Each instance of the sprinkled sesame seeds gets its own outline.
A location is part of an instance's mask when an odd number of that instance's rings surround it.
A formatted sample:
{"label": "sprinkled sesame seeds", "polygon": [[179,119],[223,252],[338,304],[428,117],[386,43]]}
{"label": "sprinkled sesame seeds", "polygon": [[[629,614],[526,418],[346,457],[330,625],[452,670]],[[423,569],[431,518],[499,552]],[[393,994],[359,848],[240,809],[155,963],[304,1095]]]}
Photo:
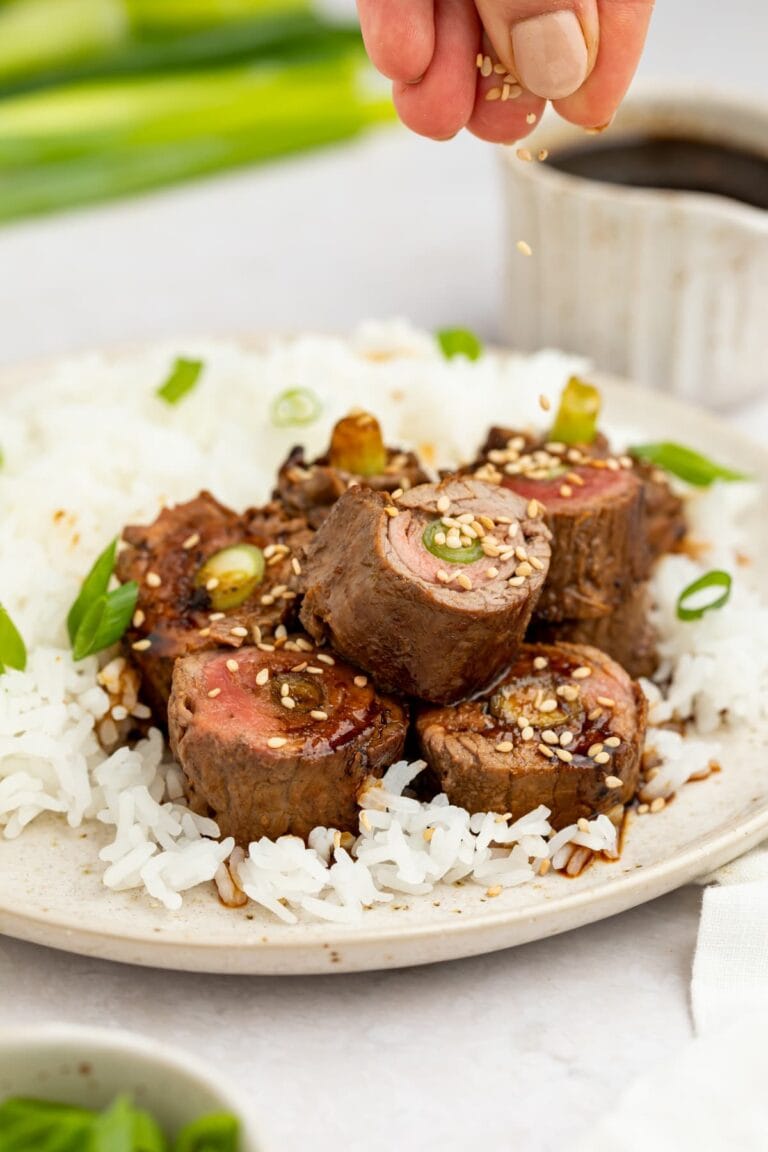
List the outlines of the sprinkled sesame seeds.
{"label": "sprinkled sesame seeds", "polygon": [[148,650],[151,646],[151,641],[146,638],[134,642],[131,646],[133,650],[141,652]]}
{"label": "sprinkled sesame seeds", "polygon": [[198,635],[205,638],[211,635],[211,630],[210,626],[207,626],[198,630]]}
{"label": "sprinkled sesame seeds", "polygon": [[572,671],[571,676],[573,679],[580,680],[590,677],[592,673],[591,667],[587,666],[580,666]]}
{"label": "sprinkled sesame seeds", "polygon": [[291,565],[293,572],[297,575],[301,575],[302,570],[301,565],[297,558],[293,557],[291,560]]}
{"label": "sprinkled sesame seeds", "polygon": [[186,550],[190,550],[197,546],[200,542],[200,536],[198,533],[194,533],[187,537],[182,544],[182,549]]}
{"label": "sprinkled sesame seeds", "polygon": [[482,53],[478,53],[476,57],[476,68],[481,69],[484,61],[484,57]]}
{"label": "sprinkled sesame seeds", "polygon": [[449,574],[443,569],[438,569],[436,573],[436,579],[440,582],[446,584],[450,582],[451,578]]}
{"label": "sprinkled sesame seeds", "polygon": [[637,811],[639,815],[644,815],[648,813],[650,808],[649,804],[645,803],[642,803],[638,806]]}
{"label": "sprinkled sesame seeds", "polygon": [[146,618],[145,613],[141,609],[137,609],[133,616],[132,621],[133,627],[137,628],[141,627],[144,622]]}
{"label": "sprinkled sesame seeds", "polygon": [[529,112],[526,117],[526,123],[530,125],[535,124],[537,120],[537,116],[534,112]]}
{"label": "sprinkled sesame seeds", "polygon": [[281,697],[287,697],[290,693],[290,687],[288,683],[283,683],[280,687],[280,693]]}
{"label": "sprinkled sesame seeds", "polygon": [[584,833],[589,833],[589,821],[584,817],[578,818],[577,824],[578,830]]}
{"label": "sprinkled sesame seeds", "polygon": [[604,783],[609,788],[618,788],[622,786],[623,782],[619,777],[612,775],[606,777]]}
{"label": "sprinkled sesame seeds", "polygon": [[502,753],[507,753],[512,751],[514,747],[512,741],[502,741],[495,746],[495,751]]}
{"label": "sprinkled sesame seeds", "polygon": [[666,808],[666,799],[663,797],[657,797],[650,803],[650,812],[655,814]]}
{"label": "sprinkled sesame seeds", "polygon": [[304,661],[290,668],[291,672],[297,673],[305,671],[307,668],[307,661]]}
{"label": "sprinkled sesame seeds", "polygon": [[275,652],[275,646],[271,644],[264,642],[258,642],[256,646],[259,650],[267,652]]}
{"label": "sprinkled sesame seeds", "polygon": [[[219,581],[217,577],[212,577],[206,582],[205,587],[207,591],[213,591],[217,589],[219,585]],[[149,583],[149,577],[148,580]]]}
{"label": "sprinkled sesame seeds", "polygon": [[284,747],[287,742],[287,738],[276,736],[267,738],[267,747],[274,749],[278,749]]}
{"label": "sprinkled sesame seeds", "polygon": [[573,495],[573,491],[572,487],[566,484],[562,484],[559,490],[559,493],[561,497],[566,499],[571,497]]}
{"label": "sprinkled sesame seeds", "polygon": [[531,576],[533,572],[532,566],[526,560],[515,567],[515,576],[526,577]]}
{"label": "sprinkled sesame seeds", "polygon": [[391,499],[396,500],[400,498],[404,493],[404,489],[401,487],[397,487],[391,494]]}
{"label": "sprinkled sesame seeds", "polygon": [[450,507],[450,499],[444,495],[439,497],[436,503],[437,510],[441,513],[447,513]]}
{"label": "sprinkled sesame seeds", "polygon": [[519,160],[525,162],[532,162],[532,154],[529,149],[525,148],[518,148],[516,151],[516,155]]}
{"label": "sprinkled sesame seeds", "polygon": [[358,675],[354,677],[353,682],[355,686],[359,688],[363,688],[367,686],[368,680],[367,676],[362,675]]}
{"label": "sprinkled sesame seeds", "polygon": [[207,694],[209,698],[213,699],[219,696],[222,691],[220,687],[215,687],[209,690]]}
{"label": "sprinkled sesame seeds", "polygon": [[502,95],[502,88],[500,87],[494,86],[487,91],[485,97],[486,101],[492,102],[500,99]]}
{"label": "sprinkled sesame seeds", "polygon": [[111,716],[115,721],[120,722],[126,719],[129,714],[127,708],[123,705],[118,704],[111,708]]}
{"label": "sprinkled sesame seeds", "polygon": [[239,670],[239,665],[237,661],[233,659],[228,659],[226,662],[226,667],[229,672],[234,673]]}
{"label": "sprinkled sesame seeds", "polygon": [[523,741],[527,742],[533,739],[534,735],[534,730],[532,726],[528,725],[523,728],[521,733],[521,737]]}
{"label": "sprinkled sesame seeds", "polygon": [[549,745],[554,745],[558,743],[558,735],[552,730],[544,730],[541,734],[541,738],[543,742]]}
{"label": "sprinkled sesame seeds", "polygon": [[520,587],[524,585],[525,581],[525,576],[512,576],[508,581],[508,585],[515,587]]}
{"label": "sprinkled sesame seeds", "polygon": [[605,696],[597,696],[597,703],[605,708],[611,709],[615,708],[615,702],[612,698]]}
{"label": "sprinkled sesame seeds", "polygon": [[466,574],[462,573],[457,576],[457,582],[463,589],[469,591],[473,589],[473,585],[471,580]]}
{"label": "sprinkled sesame seeds", "polygon": [[316,675],[322,675],[325,669],[312,665],[307,665],[306,670],[309,674]]}
{"label": "sprinkled sesame seeds", "polygon": [[317,721],[324,721],[328,719],[328,713],[321,709],[316,709],[310,711],[311,718]]}
{"label": "sprinkled sesame seeds", "polygon": [[555,753],[562,762],[568,763],[573,760],[573,754],[566,749],[561,747],[555,748]]}
{"label": "sprinkled sesame seeds", "polygon": [[522,254],[529,257],[532,255],[532,248],[527,242],[523,240],[518,240],[516,246],[517,250]]}
{"label": "sprinkled sesame seeds", "polygon": [[298,650],[306,652],[312,652],[314,647],[312,643],[307,639],[303,637],[296,637],[295,644]]}
{"label": "sprinkled sesame seeds", "polygon": [[550,759],[554,759],[554,754],[552,750],[546,745],[540,742],[537,746],[537,751],[546,757]]}
{"label": "sprinkled sesame seeds", "polygon": [[543,876],[547,874],[551,867],[551,861],[546,858],[541,861],[538,870],[538,875]]}
{"label": "sprinkled sesame seeds", "polygon": [[157,588],[161,586],[162,580],[160,576],[155,571],[151,571],[146,574],[145,581],[148,586],[152,588]]}
{"label": "sprinkled sesame seeds", "polygon": [[499,573],[499,569],[494,566],[491,566],[485,570],[485,574],[486,578],[490,579],[494,579],[498,577]]}
{"label": "sprinkled sesame seeds", "polygon": [[335,665],[335,661],[334,657],[329,654],[323,653],[318,653],[316,659],[317,657],[318,662],[331,666]]}
{"label": "sprinkled sesame seeds", "polygon": [[603,752],[604,745],[600,742],[598,742],[589,747],[587,755],[590,757],[594,757],[599,754]]}
{"label": "sprinkled sesame seeds", "polygon": [[275,595],[265,594],[260,597],[260,602],[262,606],[272,606],[275,602]]}
{"label": "sprinkled sesame seeds", "polygon": [[580,693],[579,688],[573,685],[561,685],[556,690],[556,695],[569,702],[574,702],[578,697]]}
{"label": "sprinkled sesame seeds", "polygon": [[486,78],[490,76],[493,72],[493,64],[490,57],[486,55],[483,58],[480,67],[481,75]]}
{"label": "sprinkled sesame seeds", "polygon": [[606,738],[604,742],[607,747],[615,748],[620,746],[621,742],[620,738],[616,736],[611,736]]}
{"label": "sprinkled sesame seeds", "polygon": [[557,708],[557,701],[552,698],[547,698],[539,705],[539,711],[543,713],[555,712]]}
{"label": "sprinkled sesame seeds", "polygon": [[399,514],[399,510],[391,505],[389,505],[384,508],[386,514],[391,518],[396,518]]}
{"label": "sprinkled sesame seeds", "polygon": [[548,149],[543,148],[538,151],[538,161],[543,162],[547,160],[549,154]]}
{"label": "sprinkled sesame seeds", "polygon": [[566,747],[572,743],[573,739],[573,733],[567,730],[561,733],[560,738],[560,744],[562,747]]}
{"label": "sprinkled sesame seeds", "polygon": [[536,519],[539,515],[542,507],[535,498],[528,502],[527,511],[527,515],[529,519]]}
{"label": "sprinkled sesame seeds", "polygon": [[248,635],[248,630],[243,626],[238,625],[231,628],[230,630],[230,634],[236,637],[241,638],[246,638]]}
{"label": "sprinkled sesame seeds", "polygon": [[501,885],[496,885],[489,887],[486,891],[486,896],[490,898],[494,898],[500,896],[503,890]]}
{"label": "sprinkled sesame seeds", "polygon": [[287,709],[291,710],[296,707],[296,701],[292,697],[288,696],[282,696],[280,700],[281,705]]}
{"label": "sprinkled sesame seeds", "polygon": [[500,62],[496,62],[493,66],[493,70],[494,74],[499,75],[505,75],[507,71],[506,67]]}
{"label": "sprinkled sesame seeds", "polygon": [[269,670],[266,666],[260,669],[255,678],[256,684],[259,686],[263,686],[268,683],[270,675]]}
{"label": "sprinkled sesame seeds", "polygon": [[214,612],[209,614],[208,618],[211,623],[217,622],[219,620],[224,619],[226,614],[223,612]]}
{"label": "sprinkled sesame seeds", "polygon": [[598,719],[602,716],[602,709],[596,708],[589,712],[587,717],[589,721],[594,721]]}

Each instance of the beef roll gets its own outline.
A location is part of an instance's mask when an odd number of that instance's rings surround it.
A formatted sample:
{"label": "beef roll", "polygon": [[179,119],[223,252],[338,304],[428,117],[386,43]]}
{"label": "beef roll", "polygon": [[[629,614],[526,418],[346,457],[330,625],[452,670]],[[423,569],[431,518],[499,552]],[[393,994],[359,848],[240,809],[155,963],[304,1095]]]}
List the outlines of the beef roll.
{"label": "beef roll", "polygon": [[526,630],[549,568],[549,535],[536,500],[527,501],[509,491],[468,478],[418,486],[395,499],[358,487],[343,494],[309,547],[304,563],[301,623],[316,640],[327,639],[341,655],[370,672],[381,689],[441,703],[453,702],[488,687],[511,662]]}
{"label": "beef roll", "polygon": [[328,451],[311,462],[307,461],[303,447],[295,447],[280,468],[275,495],[291,513],[306,515],[311,526],[316,528],[325,520],[335,502],[350,486],[361,485],[380,491],[406,490],[429,480],[415,453],[385,446],[379,423],[371,414],[361,411],[349,414],[335,425]]}
{"label": "beef roll", "polygon": [[637,786],[645,737],[647,706],[641,690],[614,661],[590,646],[560,645],[526,645],[503,680],[490,693],[452,708],[424,708],[416,718],[416,729],[423,754],[451,802],[474,812],[510,813],[514,820],[543,804],[550,808],[552,825],[559,828],[630,802]]}
{"label": "beef roll", "polygon": [[171,748],[184,773],[190,803],[195,811],[215,817],[223,834],[245,846],[263,836],[273,839],[288,833],[305,838],[316,825],[356,831],[358,815],[357,795],[367,776],[378,776],[402,754],[409,719],[404,705],[376,691],[366,675],[304,641],[301,653],[248,646],[237,652],[219,650],[184,657],[176,662],[168,711]]}
{"label": "beef roll", "polygon": [[151,525],[127,527],[123,533],[124,548],[118,554],[116,573],[121,582],[135,580],[139,586],[137,609],[123,643],[142,673],[142,698],[150,705],[158,722],[164,725],[174,661],[181,655],[221,646],[233,648],[271,636],[280,625],[287,625],[295,618],[299,564],[297,554],[312,536],[303,517],[289,517],[276,503],[238,514],[218,502],[209,492],[203,492],[190,502],[164,509]]}

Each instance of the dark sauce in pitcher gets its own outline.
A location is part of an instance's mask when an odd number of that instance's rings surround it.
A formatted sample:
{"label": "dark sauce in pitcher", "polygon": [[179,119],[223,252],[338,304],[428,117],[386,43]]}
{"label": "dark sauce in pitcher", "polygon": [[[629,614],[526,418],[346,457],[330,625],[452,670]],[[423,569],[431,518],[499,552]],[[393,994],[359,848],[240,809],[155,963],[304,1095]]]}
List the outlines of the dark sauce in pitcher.
{"label": "dark sauce in pitcher", "polygon": [[763,210],[768,209],[768,157],[729,145],[693,139],[651,135],[637,135],[613,139],[593,139],[570,147],[551,151],[548,164],[557,170],[586,179],[620,185],[711,194],[729,198]]}

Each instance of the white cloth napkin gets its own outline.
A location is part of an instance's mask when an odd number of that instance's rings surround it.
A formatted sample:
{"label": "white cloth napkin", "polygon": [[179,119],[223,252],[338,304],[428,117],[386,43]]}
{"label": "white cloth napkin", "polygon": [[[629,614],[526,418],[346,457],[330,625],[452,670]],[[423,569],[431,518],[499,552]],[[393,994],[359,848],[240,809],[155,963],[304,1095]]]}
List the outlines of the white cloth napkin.
{"label": "white cloth napkin", "polygon": [[768,846],[762,846],[706,878],[691,990],[696,1038],[666,1064],[634,1083],[577,1146],[577,1152],[746,1152],[764,1152],[768,1147],[768,1095],[766,1088],[768,1020]]}

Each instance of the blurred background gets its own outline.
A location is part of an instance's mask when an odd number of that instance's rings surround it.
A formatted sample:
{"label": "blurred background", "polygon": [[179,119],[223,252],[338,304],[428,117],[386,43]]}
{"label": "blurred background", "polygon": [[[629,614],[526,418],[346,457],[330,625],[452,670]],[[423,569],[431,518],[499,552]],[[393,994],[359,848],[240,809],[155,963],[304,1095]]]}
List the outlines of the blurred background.
{"label": "blurred background", "polygon": [[[309,327],[346,329],[365,317],[403,316],[426,327],[465,324],[489,339],[499,338],[503,258],[497,150],[464,134],[446,145],[412,137],[394,121],[387,88],[366,66],[351,0],[314,5],[307,0],[0,0],[0,362],[101,344],[198,331],[214,334]],[[768,7],[762,1],[659,0],[640,75],[768,95]]]}

